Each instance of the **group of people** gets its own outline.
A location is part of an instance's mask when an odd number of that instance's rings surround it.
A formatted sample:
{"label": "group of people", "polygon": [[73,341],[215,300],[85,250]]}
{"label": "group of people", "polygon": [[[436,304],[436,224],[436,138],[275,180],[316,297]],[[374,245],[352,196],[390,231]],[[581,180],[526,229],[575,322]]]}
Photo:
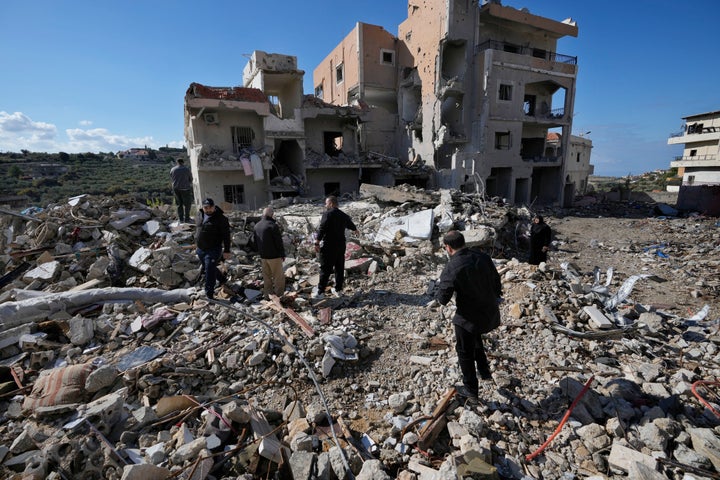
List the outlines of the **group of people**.
{"label": "group of people", "polygon": [[[502,284],[498,271],[489,255],[466,246],[464,236],[460,231],[452,230],[443,236],[442,242],[449,259],[441,274],[435,296],[436,301],[445,306],[455,296],[456,309],[452,320],[456,341],[456,351],[463,384],[456,389],[460,399],[471,404],[478,402],[479,380],[490,380],[492,375],[481,336],[500,325],[500,305],[502,301]],[[322,296],[327,288],[330,276],[334,274],[336,292],[342,292],[344,285],[344,260],[346,245],[345,231],[350,230],[357,234],[357,228],[348,214],[339,209],[338,198],[329,195],[325,200],[325,207],[313,245],[320,259],[320,274],[316,296]],[[196,251],[205,275],[205,291],[208,298],[214,298],[216,283],[223,284],[227,278],[216,268],[220,258],[229,259],[231,238],[229,220],[211,198],[206,198],[196,216]],[[261,258],[263,281],[263,295],[266,299],[272,294],[282,296],[285,290],[283,263],[286,257],[281,228],[275,220],[273,207],[269,206],[262,211],[262,217],[255,226],[251,242]],[[536,265],[547,260],[552,233],[542,216],[535,215],[530,232],[530,251],[528,263]],[[191,197],[190,188],[184,188],[192,183],[192,177],[181,159],[171,172],[178,209],[178,218],[188,222]]]}

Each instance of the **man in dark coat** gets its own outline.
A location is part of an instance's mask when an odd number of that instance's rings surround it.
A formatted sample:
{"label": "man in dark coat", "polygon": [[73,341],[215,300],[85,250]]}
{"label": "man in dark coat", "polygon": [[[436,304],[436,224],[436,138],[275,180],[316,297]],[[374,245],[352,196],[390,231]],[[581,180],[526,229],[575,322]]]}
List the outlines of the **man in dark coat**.
{"label": "man in dark coat", "polygon": [[272,207],[266,207],[263,211],[263,218],[254,226],[254,244],[258,251],[261,258],[263,281],[263,294],[264,298],[268,299],[271,292],[280,297],[283,295],[285,290],[285,275],[283,269],[283,263],[285,259],[285,252],[281,230],[274,218],[274,212]]}
{"label": "man in dark coat", "polygon": [[196,219],[196,231],[195,240],[197,248],[196,252],[201,263],[205,276],[205,291],[208,298],[213,299],[216,280],[222,285],[226,280],[225,276],[218,270],[217,265],[220,260],[230,258],[230,251],[231,239],[229,221],[222,210],[216,206],[212,198],[206,198],[203,202],[203,208],[198,213]]}
{"label": "man in dark coat", "polygon": [[177,205],[178,217],[178,222],[190,223],[190,209],[193,201],[192,188],[192,177],[190,169],[184,163],[183,158],[178,158],[175,166],[171,169],[170,174],[173,191]]}
{"label": "man in dark coat", "polygon": [[542,262],[546,262],[551,240],[552,233],[550,228],[544,221],[543,217],[539,215],[533,217],[533,223],[530,232],[530,249],[528,263],[534,265],[538,265]]}
{"label": "man in dark coat", "polygon": [[502,287],[500,277],[491,258],[484,253],[466,248],[465,239],[461,232],[453,230],[447,233],[443,239],[444,247],[450,258],[441,275],[435,299],[445,306],[456,293],[456,311],[452,321],[454,325],[458,361],[463,379],[463,386],[458,389],[458,394],[462,399],[476,402],[478,395],[478,375],[487,380],[492,378],[481,335],[497,327],[500,322],[499,304],[502,296]]}
{"label": "man in dark coat", "polygon": [[328,284],[330,275],[334,272],[335,278],[335,290],[340,294],[344,285],[344,260],[346,244],[345,229],[351,230],[357,235],[357,228],[349,216],[338,208],[338,199],[334,196],[328,196],[325,201],[326,210],[321,219],[315,243],[315,249],[320,255],[320,275],[317,294],[319,296],[323,295]]}

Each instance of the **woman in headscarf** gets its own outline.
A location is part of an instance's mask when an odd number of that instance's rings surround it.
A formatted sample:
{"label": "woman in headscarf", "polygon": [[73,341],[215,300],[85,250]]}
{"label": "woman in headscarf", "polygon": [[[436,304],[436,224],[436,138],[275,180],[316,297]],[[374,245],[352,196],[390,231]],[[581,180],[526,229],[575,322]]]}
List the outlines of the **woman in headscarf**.
{"label": "woman in headscarf", "polygon": [[543,217],[539,215],[535,215],[533,218],[533,223],[530,232],[530,250],[528,262],[529,264],[538,265],[542,262],[547,262],[547,253],[549,249],[551,240],[551,229],[544,221]]}

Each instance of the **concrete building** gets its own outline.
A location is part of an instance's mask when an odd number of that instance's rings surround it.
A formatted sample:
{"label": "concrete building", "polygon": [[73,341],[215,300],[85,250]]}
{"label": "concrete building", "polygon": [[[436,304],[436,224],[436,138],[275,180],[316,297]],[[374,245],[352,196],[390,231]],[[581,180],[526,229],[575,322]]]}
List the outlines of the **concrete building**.
{"label": "concrete building", "polygon": [[[515,203],[568,204],[579,187],[566,174],[570,142],[577,70],[577,57],[556,53],[557,40],[565,36],[577,37],[578,28],[571,19],[560,22],[502,5],[497,1],[481,4],[465,0],[420,0],[409,3],[408,17],[399,27],[396,39],[380,28],[360,24],[315,68],[313,76],[316,92],[329,102],[343,104],[354,101],[366,103],[386,120],[361,127],[360,147],[398,155],[400,161],[411,164],[425,163],[434,167],[435,173],[427,186],[461,188],[467,190],[482,189],[490,196],[502,196]],[[551,130],[560,133],[560,146],[551,148],[555,156],[547,156],[546,134]],[[394,143],[390,142],[390,120],[396,120]],[[396,80],[389,71],[395,66]]]}
{"label": "concrete building", "polygon": [[321,196],[357,191],[361,182],[391,184],[394,177],[391,163],[383,155],[361,155],[358,146],[358,135],[361,118],[368,112],[359,106],[336,106],[310,95],[304,95],[302,89],[304,72],[297,69],[297,59],[293,56],[255,51],[243,70],[243,87],[210,87],[195,83],[191,84],[185,95],[185,136],[194,182],[195,199],[210,197],[225,204],[225,208],[256,209],[275,198],[286,196]]}
{"label": "concrete building", "polygon": [[[579,195],[583,195],[587,192],[588,182],[588,177],[594,173],[594,166],[590,164],[590,160],[592,147],[592,141],[584,135],[572,135],[569,142],[567,153],[565,156],[565,185],[571,185],[573,190],[567,189],[566,194]],[[550,158],[562,156],[560,152],[563,144],[561,135],[557,133],[551,132],[547,134],[546,145],[546,157]]]}
{"label": "concrete building", "polygon": [[681,132],[671,135],[668,141],[668,145],[684,144],[683,155],[674,159],[670,164],[671,168],[678,168],[678,176],[682,176],[682,183],[678,193],[677,208],[683,210],[692,210],[715,216],[720,216],[720,111],[715,111],[683,117],[684,124]]}

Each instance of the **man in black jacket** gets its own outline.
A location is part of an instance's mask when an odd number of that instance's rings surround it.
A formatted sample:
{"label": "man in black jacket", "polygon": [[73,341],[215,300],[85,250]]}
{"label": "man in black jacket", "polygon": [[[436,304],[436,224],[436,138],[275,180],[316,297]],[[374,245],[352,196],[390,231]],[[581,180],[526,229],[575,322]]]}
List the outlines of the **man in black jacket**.
{"label": "man in black jacket", "polygon": [[260,255],[261,259],[263,279],[263,295],[267,300],[271,292],[280,297],[283,295],[285,290],[285,275],[283,269],[283,263],[285,259],[285,252],[281,230],[274,218],[274,212],[272,207],[266,207],[263,211],[263,218],[254,226],[254,243]]}
{"label": "man in black jacket", "polygon": [[315,249],[320,255],[320,266],[321,272],[318,285],[318,296],[323,295],[328,283],[330,275],[334,272],[335,278],[335,290],[340,294],[344,285],[344,260],[346,244],[345,232],[347,228],[357,235],[357,228],[349,216],[338,208],[338,199],[334,196],[328,196],[325,201],[326,210],[321,219],[315,243]]}
{"label": "man in black jacket", "polygon": [[502,287],[500,277],[491,258],[484,253],[466,248],[464,235],[458,231],[449,231],[443,239],[444,247],[451,258],[441,274],[439,286],[434,299],[445,306],[456,293],[456,312],[452,321],[454,325],[458,360],[463,379],[463,386],[458,389],[458,396],[476,403],[478,395],[478,374],[484,379],[492,379],[483,344],[481,333],[486,333],[498,326],[500,322],[499,304],[502,296]]}
{"label": "man in black jacket", "polygon": [[205,276],[205,291],[208,298],[214,298],[215,285],[218,280],[222,285],[225,281],[225,276],[218,270],[217,265],[221,258],[227,260],[230,256],[230,249],[231,239],[229,222],[222,209],[216,206],[212,198],[206,198],[203,202],[203,208],[198,213],[196,219],[196,231],[195,240],[197,248],[196,252],[201,263]]}

